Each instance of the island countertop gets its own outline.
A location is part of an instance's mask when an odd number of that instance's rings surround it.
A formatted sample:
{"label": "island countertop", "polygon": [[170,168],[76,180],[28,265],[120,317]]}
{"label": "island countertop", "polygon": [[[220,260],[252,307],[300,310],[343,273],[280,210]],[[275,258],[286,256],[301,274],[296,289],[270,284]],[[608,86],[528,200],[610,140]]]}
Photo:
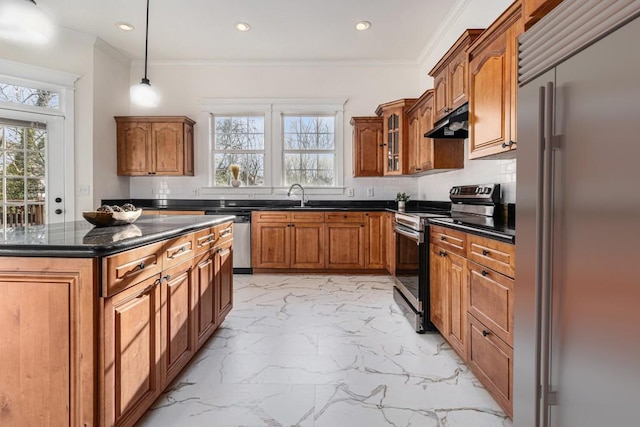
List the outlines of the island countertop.
{"label": "island countertop", "polygon": [[9,228],[0,232],[0,256],[86,258],[109,255],[180,235],[189,232],[219,224],[233,219],[234,215],[155,215],[140,217],[134,224],[108,227],[94,227],[86,221],[79,221],[54,224]]}

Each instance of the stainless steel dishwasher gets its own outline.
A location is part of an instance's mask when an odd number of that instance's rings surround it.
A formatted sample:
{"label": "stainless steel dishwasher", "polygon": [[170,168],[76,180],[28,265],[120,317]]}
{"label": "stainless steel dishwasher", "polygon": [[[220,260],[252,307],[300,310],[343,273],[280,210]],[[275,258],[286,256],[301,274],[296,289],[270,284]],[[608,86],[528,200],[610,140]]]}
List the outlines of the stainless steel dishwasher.
{"label": "stainless steel dishwasher", "polygon": [[213,210],[204,212],[207,215],[221,215],[219,214],[235,215],[234,226],[233,251],[233,272],[236,274],[252,274],[251,257],[251,211],[235,211],[228,209],[223,210]]}

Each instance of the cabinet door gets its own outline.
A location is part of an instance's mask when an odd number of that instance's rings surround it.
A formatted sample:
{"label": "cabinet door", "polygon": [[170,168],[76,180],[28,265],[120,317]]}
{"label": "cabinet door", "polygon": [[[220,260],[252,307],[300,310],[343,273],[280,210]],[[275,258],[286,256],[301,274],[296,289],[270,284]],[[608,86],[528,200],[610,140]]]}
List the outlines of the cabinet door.
{"label": "cabinet door", "polygon": [[464,360],[466,356],[465,352],[467,313],[467,278],[466,259],[454,254],[448,253],[445,257],[444,269],[446,277],[445,281],[447,289],[446,292],[446,302],[447,306],[445,310],[448,315],[447,321],[448,323],[446,338],[452,347]]}
{"label": "cabinet door", "polygon": [[434,122],[439,120],[448,114],[449,100],[449,91],[448,68],[444,66],[444,69],[434,76]]}
{"label": "cabinet door", "polygon": [[314,223],[294,222],[291,228],[291,268],[314,268],[321,269],[325,267],[324,244],[324,223]]}
{"label": "cabinet door", "polygon": [[151,124],[153,152],[151,170],[157,174],[164,175],[184,175],[184,135],[183,124],[170,122],[166,123],[159,122]]}
{"label": "cabinet door", "polygon": [[183,126],[184,130],[184,145],[183,149],[184,153],[184,162],[183,175],[194,176],[194,126],[189,123],[185,123]]}
{"label": "cabinet door", "polygon": [[161,375],[161,306],[160,275],[144,280],[136,285],[104,300],[104,392],[105,400],[104,425],[118,425],[128,423],[138,418],[153,402],[162,390]]}
{"label": "cabinet door", "polygon": [[448,68],[448,73],[450,96],[449,113],[464,104],[468,99],[467,81],[468,77],[467,72],[467,55],[466,50],[461,50],[451,61]]}
{"label": "cabinet door", "polygon": [[217,321],[218,325],[224,320],[227,314],[231,311],[233,303],[233,257],[232,242],[226,242],[215,250],[215,280],[216,300],[218,317]]}
{"label": "cabinet door", "polygon": [[381,269],[385,268],[385,260],[386,242],[384,230],[384,212],[371,212],[365,214],[366,221],[365,252],[365,268],[370,269]]}
{"label": "cabinet door", "polygon": [[196,258],[194,283],[195,290],[194,295],[194,325],[196,340],[196,348],[199,349],[214,331],[218,325],[218,316],[216,299],[215,280],[215,249],[213,249]]}
{"label": "cabinet door", "polygon": [[448,336],[448,324],[447,320],[448,316],[446,312],[447,306],[446,302],[447,294],[445,267],[445,251],[432,244],[430,246],[430,311],[431,321],[444,337]]}
{"label": "cabinet door", "polygon": [[384,175],[398,175],[402,173],[403,164],[402,163],[402,150],[403,136],[402,132],[403,120],[403,112],[402,108],[396,108],[384,113],[384,145],[386,143],[384,157]]}
{"label": "cabinet door", "polygon": [[384,214],[384,222],[385,228],[384,232],[386,239],[386,246],[385,267],[391,276],[395,276],[396,272],[396,244],[394,226],[394,217],[392,213],[388,212]]}
{"label": "cabinet door", "polygon": [[372,117],[365,120],[354,120],[353,124],[354,126],[353,132],[354,172],[354,177],[373,176],[383,176],[383,157],[384,153],[383,134],[383,119],[378,117]]}
{"label": "cabinet door", "polygon": [[253,226],[252,241],[252,263],[254,268],[289,268],[291,264],[291,240],[290,223],[258,223]]}
{"label": "cabinet door", "polygon": [[502,34],[475,55],[471,62],[470,79],[470,117],[469,124],[470,136],[469,141],[470,159],[502,151],[501,145],[509,139],[510,122],[511,116],[509,111],[505,108],[508,103],[510,78],[509,74],[506,48],[507,44],[506,34]]}
{"label": "cabinet door", "polygon": [[408,173],[413,174],[418,172],[419,153],[422,140],[420,133],[420,127],[419,123],[418,110],[416,109],[411,112],[407,117],[408,125],[407,146],[408,150],[408,154],[407,158],[408,162]]}
{"label": "cabinet door", "polygon": [[163,367],[163,383],[167,384],[172,381],[179,372],[187,363],[195,351],[194,326],[191,314],[195,307],[194,300],[194,290],[193,261],[189,260],[167,270],[162,273],[161,297],[162,305],[162,329]]}
{"label": "cabinet door", "polygon": [[433,159],[433,152],[434,140],[431,138],[425,138],[424,134],[433,128],[433,110],[434,98],[429,96],[417,110],[418,127],[417,134],[417,141],[415,153],[416,157],[416,172],[422,172],[430,170],[434,168]]}
{"label": "cabinet door", "polygon": [[325,246],[326,256],[326,269],[365,269],[364,255],[365,243],[364,223],[326,223],[326,230]]}
{"label": "cabinet door", "polygon": [[118,175],[148,175],[152,168],[152,157],[151,128],[150,123],[140,122],[119,122],[117,125],[117,171]]}

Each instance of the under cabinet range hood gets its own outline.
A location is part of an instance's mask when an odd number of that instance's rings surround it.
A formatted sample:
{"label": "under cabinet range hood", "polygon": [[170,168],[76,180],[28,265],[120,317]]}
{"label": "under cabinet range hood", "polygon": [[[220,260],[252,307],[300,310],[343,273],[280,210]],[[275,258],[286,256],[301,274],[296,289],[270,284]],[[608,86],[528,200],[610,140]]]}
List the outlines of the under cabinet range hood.
{"label": "under cabinet range hood", "polygon": [[428,132],[424,134],[424,137],[442,139],[446,138],[457,139],[463,139],[468,137],[468,103],[466,103],[442,119],[435,123],[434,128]]}

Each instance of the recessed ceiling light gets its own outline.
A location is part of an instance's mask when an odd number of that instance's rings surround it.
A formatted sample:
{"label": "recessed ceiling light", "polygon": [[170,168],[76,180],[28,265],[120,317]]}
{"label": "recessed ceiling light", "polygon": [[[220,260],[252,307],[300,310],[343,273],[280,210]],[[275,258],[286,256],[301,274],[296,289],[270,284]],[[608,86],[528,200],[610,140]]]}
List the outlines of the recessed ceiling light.
{"label": "recessed ceiling light", "polygon": [[238,22],[235,24],[235,28],[239,31],[241,31],[245,32],[250,30],[251,28],[251,27],[248,23],[244,22]]}
{"label": "recessed ceiling light", "polygon": [[361,22],[357,22],[355,26],[355,29],[359,31],[364,31],[368,30],[371,26],[371,23],[368,21],[359,21]]}
{"label": "recessed ceiling light", "polygon": [[125,22],[117,22],[115,25],[120,29],[126,31],[131,31],[135,28],[132,24]]}

